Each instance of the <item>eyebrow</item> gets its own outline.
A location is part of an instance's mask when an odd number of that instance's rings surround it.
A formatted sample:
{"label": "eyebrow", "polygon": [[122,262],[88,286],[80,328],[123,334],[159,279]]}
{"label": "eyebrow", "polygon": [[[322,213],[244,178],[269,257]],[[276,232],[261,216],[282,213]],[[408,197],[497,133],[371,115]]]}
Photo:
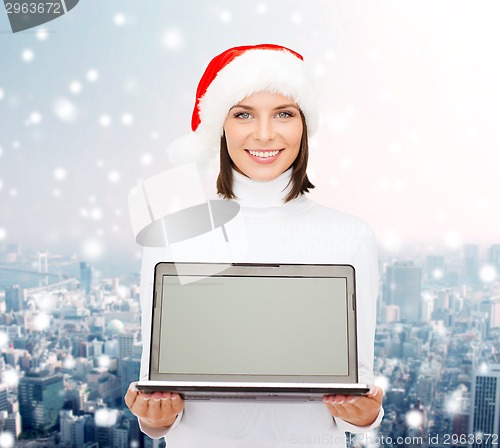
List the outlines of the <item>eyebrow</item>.
{"label": "eyebrow", "polygon": [[[273,111],[289,108],[291,107],[296,109],[299,110],[298,106],[296,104],[292,103],[287,103],[289,104],[284,104],[273,108]],[[231,110],[235,108],[241,108],[245,110],[253,111],[256,109],[253,107],[249,106],[240,104],[236,104],[229,110]]]}

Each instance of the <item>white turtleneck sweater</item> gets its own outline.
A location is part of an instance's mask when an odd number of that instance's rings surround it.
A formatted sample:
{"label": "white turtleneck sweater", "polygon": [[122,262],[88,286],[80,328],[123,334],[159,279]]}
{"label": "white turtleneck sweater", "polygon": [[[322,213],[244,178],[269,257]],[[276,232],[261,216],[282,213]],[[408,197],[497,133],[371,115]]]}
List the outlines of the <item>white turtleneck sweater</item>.
{"label": "white turtleneck sweater", "polygon": [[[283,200],[289,190],[285,189],[290,179],[291,169],[272,181],[255,181],[233,170],[234,180],[234,192],[240,205],[248,243],[246,254],[237,262],[270,262],[311,264],[316,263],[349,264],[355,266],[357,291],[358,359],[359,379],[361,383],[373,384],[373,360],[376,319],[376,300],[378,288],[378,269],[376,245],[370,228],[363,220],[321,205],[303,195],[285,204]],[[141,427],[142,431],[154,438],[166,437],[167,448],[265,448],[335,446],[345,446],[344,430],[356,433],[368,432],[379,424],[383,414],[383,409],[374,423],[368,427],[361,428],[331,417],[324,403],[262,403],[205,402],[187,401],[183,412],[169,430]],[[141,365],[141,379],[147,379],[149,364],[149,343],[154,267],[159,261],[173,261],[168,248],[144,248],[141,272],[141,294],[143,353]],[[191,248],[189,254],[176,254],[176,261],[225,261],[218,259],[211,259],[207,252],[193,253]]]}

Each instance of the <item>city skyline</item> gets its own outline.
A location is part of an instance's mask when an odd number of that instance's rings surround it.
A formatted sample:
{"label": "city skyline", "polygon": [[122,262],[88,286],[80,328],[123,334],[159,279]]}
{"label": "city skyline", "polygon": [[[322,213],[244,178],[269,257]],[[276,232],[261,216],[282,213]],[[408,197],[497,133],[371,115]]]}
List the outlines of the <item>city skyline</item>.
{"label": "city skyline", "polygon": [[[384,440],[384,446],[401,446],[398,440],[420,441],[422,446],[447,446],[454,440],[455,446],[466,448],[472,430],[484,432],[492,428],[489,403],[495,402],[495,390],[490,387],[500,371],[500,286],[498,276],[481,276],[478,246],[468,245],[456,259],[438,255],[429,255],[420,263],[406,256],[399,259],[380,258],[381,271],[374,367],[377,384],[385,389],[384,408],[386,413],[380,428],[366,436],[358,436],[357,441]],[[2,377],[0,388],[0,409],[10,409],[0,420],[4,431],[18,432],[24,416],[25,425],[48,425],[57,431],[48,430],[47,437],[61,437],[69,447],[78,445],[76,441],[92,440],[115,447],[147,444],[121,403],[121,398],[129,383],[138,377],[141,353],[139,315],[139,273],[126,277],[94,278],[91,264],[76,259],[78,268],[77,277],[62,279],[54,277],[48,282],[41,276],[40,285],[27,288],[12,285],[0,291],[0,308],[6,311],[0,321],[0,370]],[[64,376],[64,407],[59,414],[59,426],[40,418],[55,402],[44,399],[36,421],[25,405],[23,414],[16,414],[15,397],[22,401],[38,387],[43,397],[44,384],[61,384],[58,375]],[[488,253],[492,265],[500,270],[500,245],[492,245]],[[38,266],[45,267],[44,257],[34,254]],[[407,308],[407,302],[413,303],[419,296],[419,308]],[[33,376],[23,373],[38,368]],[[23,263],[24,256],[21,250],[18,262]],[[19,266],[12,258],[9,264],[13,267]],[[21,366],[14,375],[13,365]],[[473,438],[472,442],[481,445],[481,440]],[[33,338],[37,334],[40,346]]]}
{"label": "city skyline", "polygon": [[[499,5],[490,1],[478,7],[463,1],[444,1],[432,6],[432,21],[428,21],[428,7],[417,3],[383,3],[367,6],[357,1],[319,2],[316,8],[304,8],[300,1],[246,4],[222,0],[203,6],[200,15],[192,16],[193,1],[175,2],[145,8],[130,0],[109,4],[97,16],[91,4],[81,2],[72,12],[29,33],[1,34],[3,69],[0,78],[0,122],[8,124],[0,128],[0,243],[24,242],[58,251],[64,248],[82,258],[115,252],[137,253],[128,218],[127,194],[139,181],[169,168],[164,150],[171,141],[188,131],[197,83],[209,58],[229,46],[267,40],[297,49],[310,64],[322,94],[320,131],[311,140],[309,175],[316,187],[309,196],[326,205],[360,216],[372,225],[381,245],[389,248],[417,240],[452,247],[467,242],[483,244],[497,238],[500,216],[494,193],[500,189],[497,173],[499,136],[496,80],[500,77],[500,64],[493,45],[500,37],[495,21]],[[0,14],[0,30],[10,31],[7,14]],[[418,24],[428,22],[423,34]],[[113,53],[103,42],[113,42]],[[214,190],[215,171],[209,189]],[[68,62],[55,71],[62,59]]]}

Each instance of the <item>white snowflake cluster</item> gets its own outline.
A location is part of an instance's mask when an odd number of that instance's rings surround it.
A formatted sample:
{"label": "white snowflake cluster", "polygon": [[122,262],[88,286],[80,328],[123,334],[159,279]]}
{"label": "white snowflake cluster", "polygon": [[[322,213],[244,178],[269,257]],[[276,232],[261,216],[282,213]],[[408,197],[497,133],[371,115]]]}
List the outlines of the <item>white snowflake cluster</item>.
{"label": "white snowflake cluster", "polygon": [[78,114],[77,110],[74,104],[70,101],[65,98],[59,98],[54,101],[53,106],[53,111],[58,118],[63,122],[70,123],[76,121]]}
{"label": "white snowflake cluster", "polygon": [[5,240],[7,236],[7,233],[5,229],[0,227],[0,241]]}
{"label": "white snowflake cluster", "polygon": [[67,175],[67,173],[65,169],[61,167],[59,167],[55,169],[53,173],[53,176],[56,181],[62,181],[66,179]]}
{"label": "white snowflake cluster", "polygon": [[105,368],[109,368],[111,364],[111,360],[109,356],[107,355],[102,355],[98,357],[98,363],[99,367]]}
{"label": "white snowflake cluster", "polygon": [[0,348],[1,348],[6,345],[7,345],[9,338],[7,333],[2,331],[0,331]]}
{"label": "white snowflake cluster", "polygon": [[34,317],[33,320],[33,330],[38,331],[43,331],[50,327],[51,320],[49,315],[46,313],[40,313]]}
{"label": "white snowflake cluster", "polygon": [[67,357],[64,362],[63,365],[65,369],[70,370],[74,369],[76,365],[76,362],[74,358],[72,357]]}
{"label": "white snowflake cluster", "polygon": [[69,85],[69,89],[71,93],[76,94],[80,93],[82,89],[82,86],[80,82],[76,80],[72,81],[71,81]]}
{"label": "white snowflake cluster", "polygon": [[101,242],[93,238],[89,238],[83,242],[82,246],[82,250],[83,254],[87,259],[91,260],[95,260],[101,257],[103,253],[103,246]]}
{"label": "white snowflake cluster", "polygon": [[0,448],[10,448],[14,447],[15,439],[12,433],[7,431],[4,431],[0,432]]}
{"label": "white snowflake cluster", "polygon": [[143,165],[146,166],[150,165],[153,161],[153,159],[152,155],[148,153],[144,153],[141,157],[141,159],[140,160]]}
{"label": "white snowflake cluster", "polygon": [[262,15],[267,13],[268,11],[268,5],[264,3],[259,3],[256,8],[257,13]]}
{"label": "white snowflake cluster", "polygon": [[37,30],[35,36],[40,41],[45,41],[48,37],[48,32],[46,29],[42,28],[38,29]]}
{"label": "white snowflake cluster", "polygon": [[98,80],[99,76],[99,74],[97,70],[93,69],[89,69],[87,72],[86,76],[88,81],[90,82],[94,82]]}
{"label": "white snowflake cluster", "polygon": [[461,409],[464,393],[467,389],[465,385],[461,384],[458,388],[449,395],[445,400],[445,407],[446,411],[450,414],[454,414],[460,411]]}
{"label": "white snowflake cluster", "polygon": [[381,388],[384,392],[385,393],[389,390],[390,386],[390,382],[388,377],[383,375],[379,375],[375,377],[374,382],[375,385]]}
{"label": "white snowflake cluster", "polygon": [[122,26],[125,25],[127,20],[126,19],[125,15],[121,13],[118,13],[114,15],[113,20],[114,24],[118,26]]}
{"label": "white snowflake cluster", "polygon": [[485,264],[487,265],[482,266],[479,272],[480,279],[485,283],[490,283],[494,282],[497,278],[497,271],[494,265]]}
{"label": "white snowflake cluster", "polygon": [[9,369],[2,372],[1,379],[2,383],[6,385],[10,388],[14,388],[17,387],[19,380],[19,375],[17,371],[13,369]]}
{"label": "white snowflake cluster", "polygon": [[22,51],[21,55],[21,59],[25,62],[29,63],[30,62],[34,59],[34,52],[30,49],[26,49]]}
{"label": "white snowflake cluster", "polygon": [[112,427],[116,424],[118,417],[118,410],[114,409],[100,408],[95,413],[95,425],[98,427],[108,427],[106,428]]}
{"label": "white snowflake cluster", "polygon": [[416,409],[411,409],[413,410],[410,410],[406,413],[405,420],[407,424],[410,428],[417,428],[421,427],[424,421],[424,417],[421,411],[420,411]]}
{"label": "white snowflake cluster", "polygon": [[231,12],[227,11],[222,11],[219,17],[221,22],[226,23],[230,22],[232,18],[232,16]]}
{"label": "white snowflake cluster", "polygon": [[445,234],[444,239],[445,245],[450,249],[454,250],[459,249],[462,245],[462,237],[460,233],[458,231],[454,230],[450,230]]}
{"label": "white snowflake cluster", "polygon": [[165,48],[169,50],[177,50],[181,48],[183,44],[184,39],[182,33],[177,29],[168,29],[163,33],[162,38],[162,43]]}

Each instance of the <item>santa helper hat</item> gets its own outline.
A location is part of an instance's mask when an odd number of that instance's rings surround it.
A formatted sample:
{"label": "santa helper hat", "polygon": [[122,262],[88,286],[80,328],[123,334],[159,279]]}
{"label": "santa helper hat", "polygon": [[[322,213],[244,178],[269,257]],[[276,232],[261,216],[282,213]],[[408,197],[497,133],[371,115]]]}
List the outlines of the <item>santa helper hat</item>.
{"label": "santa helper hat", "polygon": [[175,141],[166,149],[170,163],[177,166],[192,162],[209,162],[218,156],[220,149],[220,139],[223,133],[223,125],[230,108],[251,94],[261,91],[267,91],[279,93],[294,100],[305,115],[309,137],[317,130],[319,118],[318,105],[318,94],[314,80],[299,53],[282,46],[270,44],[234,47],[227,50],[212,59],[205,71],[198,85],[191,124],[192,133]]}

